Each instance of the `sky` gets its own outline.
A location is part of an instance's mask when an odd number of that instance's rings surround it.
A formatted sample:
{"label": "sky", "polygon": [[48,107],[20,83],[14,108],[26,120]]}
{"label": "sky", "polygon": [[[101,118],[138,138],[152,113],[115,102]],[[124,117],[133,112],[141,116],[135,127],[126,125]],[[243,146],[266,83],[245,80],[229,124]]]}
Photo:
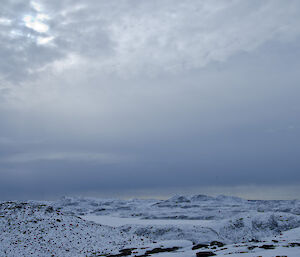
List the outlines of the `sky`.
{"label": "sky", "polygon": [[203,0],[199,1],[181,0],[88,0],[2,0],[0,8],[0,199],[48,199],[68,195],[77,195],[107,197],[156,196],[164,197],[177,193],[229,194],[251,198],[263,199],[300,198],[300,20],[300,0]]}

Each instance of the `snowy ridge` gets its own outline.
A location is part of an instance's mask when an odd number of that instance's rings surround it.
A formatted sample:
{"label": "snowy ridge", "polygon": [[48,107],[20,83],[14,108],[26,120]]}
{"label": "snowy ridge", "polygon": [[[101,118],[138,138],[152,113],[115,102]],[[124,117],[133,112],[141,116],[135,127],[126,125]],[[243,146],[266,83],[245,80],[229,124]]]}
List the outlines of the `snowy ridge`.
{"label": "snowy ridge", "polygon": [[0,204],[0,256],[81,256],[90,256],[94,253],[111,253],[131,245],[144,245],[144,242],[151,242],[144,238],[135,236],[128,233],[125,234],[117,229],[108,226],[104,226],[86,221],[74,216],[65,214],[58,209],[54,209],[52,206],[41,204],[8,202]]}
{"label": "snowy ridge", "polygon": [[211,255],[236,257],[242,255],[246,257],[255,256],[286,256],[299,257],[300,247],[300,204],[298,200],[288,201],[251,201],[235,197],[222,196],[214,197],[203,195],[185,196],[177,195],[166,200],[152,200],[134,199],[130,200],[65,197],[57,201],[48,201],[4,202],[0,203],[0,256],[16,257],[21,256],[99,256],[116,257],[127,256],[191,257],[200,256],[201,252],[206,252]]}
{"label": "snowy ridge", "polygon": [[221,238],[225,241],[229,243],[230,242],[237,243],[243,241],[247,241],[260,240],[266,237],[275,236],[280,234],[281,232],[296,228],[300,226],[300,216],[291,214],[283,213],[275,213],[271,212],[265,213],[250,212],[246,215],[239,215],[231,219],[221,222],[222,226],[219,226],[218,233]]}
{"label": "snowy ridge", "polygon": [[250,211],[265,212],[283,212],[300,215],[300,200],[246,200],[238,197],[224,196],[213,197],[204,195],[196,195],[190,196],[176,195],[167,200],[145,199],[120,200],[118,199],[101,199],[87,198],[65,197],[53,203],[56,206],[67,212],[79,215],[93,214],[100,215],[110,215],[120,217],[139,217],[143,219],[175,219],[206,220],[221,220],[232,217],[239,214],[246,213]]}
{"label": "snowy ridge", "polygon": [[300,226],[300,216],[283,213],[259,213],[253,212],[246,215],[240,215],[231,219],[227,219],[222,221],[216,221],[205,226],[186,224],[180,224],[180,220],[176,226],[176,224],[162,225],[140,225],[142,224],[135,225],[131,224],[120,227],[124,232],[128,232],[136,234],[138,236],[146,236],[155,241],[174,240],[178,239],[191,241],[194,243],[208,243],[215,240],[227,243],[237,243],[243,241],[261,240],[266,237],[279,235],[280,233]]}

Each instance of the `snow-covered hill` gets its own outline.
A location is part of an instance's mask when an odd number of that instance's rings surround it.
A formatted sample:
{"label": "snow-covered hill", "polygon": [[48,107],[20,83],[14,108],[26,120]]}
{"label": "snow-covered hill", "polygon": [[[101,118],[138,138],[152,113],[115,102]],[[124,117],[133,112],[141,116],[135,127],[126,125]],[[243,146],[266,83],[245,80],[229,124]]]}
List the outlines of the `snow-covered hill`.
{"label": "snow-covered hill", "polygon": [[21,203],[11,202],[0,204],[0,256],[92,256],[96,253],[110,253],[132,245],[136,246],[140,246],[150,242],[147,238],[138,237],[132,234],[124,233],[118,229],[86,221],[73,215],[65,214],[58,209],[55,209],[51,206],[43,204],[20,202]]}
{"label": "snow-covered hill", "polygon": [[213,197],[204,195],[198,195],[188,196],[176,195],[167,200],[145,199],[147,200],[137,199],[128,200],[110,199],[80,198],[81,197],[64,197],[52,204],[68,212],[78,215],[92,214],[101,215],[109,215],[121,217],[137,217],[145,219],[180,219],[203,220],[220,220],[225,218],[229,218],[241,213],[246,213],[250,211],[263,212],[283,212],[300,215],[300,200],[246,200],[241,198],[221,195],[217,197]]}
{"label": "snow-covered hill", "polygon": [[177,195],[167,200],[150,200],[136,199],[130,200],[79,198],[65,197],[57,201],[52,201],[1,202],[0,207],[0,256],[89,256],[108,256],[112,257],[131,256],[188,257],[217,255],[218,256],[258,256],[300,256],[300,201],[250,201],[235,197],[222,196],[214,197],[202,195],[186,196]]}

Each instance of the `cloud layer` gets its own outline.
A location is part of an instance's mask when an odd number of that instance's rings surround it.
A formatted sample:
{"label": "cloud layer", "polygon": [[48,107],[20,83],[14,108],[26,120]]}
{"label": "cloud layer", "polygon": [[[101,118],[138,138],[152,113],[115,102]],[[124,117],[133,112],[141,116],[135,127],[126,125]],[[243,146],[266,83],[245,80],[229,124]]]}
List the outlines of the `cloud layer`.
{"label": "cloud layer", "polygon": [[190,1],[112,1],[108,2],[104,1],[65,1],[8,1],[4,3],[0,13],[1,39],[1,53],[2,59],[1,78],[19,82],[27,75],[34,74],[48,66],[64,63],[70,64],[69,60],[73,58],[73,64],[84,59],[91,65],[102,72],[110,72],[125,76],[136,75],[142,72],[149,75],[164,72],[175,72],[203,67],[213,61],[224,61],[229,57],[243,51],[249,52],[266,42],[270,40],[290,40],[298,36],[300,32],[298,13],[299,7],[299,1],[254,1],[248,2],[236,0],[228,1],[199,1],[191,3]]}
{"label": "cloud layer", "polygon": [[0,193],[7,198],[20,197],[26,192],[29,197],[46,196],[57,194],[73,193],[142,190],[148,188],[228,186],[255,185],[299,185],[299,117],[300,107],[299,100],[300,34],[299,1],[242,1],[238,0],[222,1],[217,0],[201,1],[128,1],[73,1],[16,1],[5,1],[0,9],[0,177]]}

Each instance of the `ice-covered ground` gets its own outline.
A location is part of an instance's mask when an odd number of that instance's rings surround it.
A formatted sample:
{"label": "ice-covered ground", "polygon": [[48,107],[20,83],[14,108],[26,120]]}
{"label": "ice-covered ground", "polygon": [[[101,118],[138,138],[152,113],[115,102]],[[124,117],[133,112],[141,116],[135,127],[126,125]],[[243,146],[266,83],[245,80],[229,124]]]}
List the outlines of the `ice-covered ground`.
{"label": "ice-covered ground", "polygon": [[0,256],[142,256],[182,257],[197,256],[249,256],[300,256],[300,200],[282,201],[250,201],[235,197],[229,197],[225,196],[213,197],[202,195],[192,196],[175,196],[167,200],[148,200],[138,199],[126,200],[65,197],[57,201],[51,201],[1,202],[0,207]]}
{"label": "ice-covered ground", "polygon": [[90,214],[103,215],[107,215],[119,217],[138,217],[144,219],[179,219],[202,220],[219,220],[250,211],[265,212],[283,212],[300,215],[300,200],[274,200],[270,201],[262,200],[247,200],[235,197],[224,196],[212,197],[204,195],[195,195],[193,196],[175,196],[167,200],[147,200],[137,199],[127,200],[105,199],[81,198],[77,198],[65,197],[54,203],[58,207],[62,208],[64,211],[80,215]]}

